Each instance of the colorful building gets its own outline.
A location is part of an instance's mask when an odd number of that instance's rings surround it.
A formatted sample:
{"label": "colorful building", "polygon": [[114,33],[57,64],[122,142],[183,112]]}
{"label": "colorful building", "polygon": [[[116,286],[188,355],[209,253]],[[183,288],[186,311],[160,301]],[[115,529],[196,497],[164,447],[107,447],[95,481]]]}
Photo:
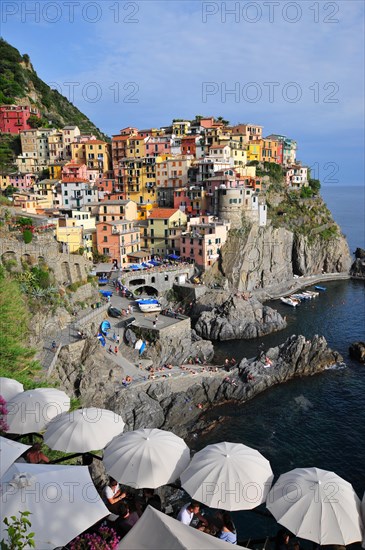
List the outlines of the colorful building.
{"label": "colorful building", "polygon": [[123,219],[130,221],[137,220],[137,205],[134,201],[128,200],[111,200],[107,199],[100,202],[94,202],[86,205],[86,209],[94,216],[97,222],[111,222]]}
{"label": "colorful building", "polygon": [[211,216],[202,216],[195,218],[191,218],[189,222],[187,231],[182,233],[181,237],[180,252],[180,256],[192,259],[201,269],[205,270],[213,264],[219,257],[219,253],[221,248],[226,241],[228,236],[228,232],[230,228],[230,223],[219,221],[215,218]]}
{"label": "colorful building", "polygon": [[136,228],[133,221],[121,220],[109,222],[101,221],[96,223],[97,247],[99,253],[105,255],[111,260],[116,260],[119,266],[128,263],[128,254],[132,254],[140,251],[141,242],[140,239],[140,232],[139,228]]}
{"label": "colorful building", "polygon": [[28,106],[14,105],[0,105],[0,132],[3,133],[18,134],[22,131],[32,129],[28,122],[29,117],[33,116],[39,119],[42,117],[37,109]]}
{"label": "colorful building", "polygon": [[150,250],[151,254],[163,256],[172,253],[179,253],[179,249],[180,245],[179,240],[182,228],[186,227],[187,217],[185,213],[178,209],[162,208],[154,208],[151,212],[147,222],[147,229],[143,232],[144,242],[144,248]]}
{"label": "colorful building", "polygon": [[193,160],[193,156],[180,155],[156,161],[156,183],[157,187],[167,187],[178,188],[187,185],[188,181],[188,172]]}
{"label": "colorful building", "polygon": [[248,162],[255,161],[261,161],[262,159],[262,141],[260,140],[256,140],[247,144],[247,160]]}
{"label": "colorful building", "polygon": [[285,172],[285,176],[286,186],[294,188],[299,188],[308,186],[308,167],[304,166],[300,164],[296,164],[289,167]]}

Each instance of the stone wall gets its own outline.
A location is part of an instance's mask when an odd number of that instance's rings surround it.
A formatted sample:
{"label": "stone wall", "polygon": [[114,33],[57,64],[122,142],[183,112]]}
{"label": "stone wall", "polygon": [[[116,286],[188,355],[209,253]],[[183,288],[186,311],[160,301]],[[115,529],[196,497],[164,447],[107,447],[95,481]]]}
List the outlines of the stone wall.
{"label": "stone wall", "polygon": [[172,289],[174,284],[178,284],[180,275],[185,275],[188,280],[194,275],[194,265],[184,265],[184,266],[175,268],[171,267],[167,268],[162,268],[162,267],[148,271],[147,270],[129,273],[122,273],[121,278],[122,282],[133,292],[140,289],[145,286],[153,287],[156,291],[156,294],[160,294]]}
{"label": "stone wall", "polygon": [[27,244],[20,237],[19,239],[15,236],[8,237],[0,239],[0,258],[3,263],[13,259],[16,263],[15,269],[21,269],[22,261],[34,265],[41,263],[46,263],[54,274],[57,283],[74,283],[86,279],[92,267],[92,263],[81,256],[59,251],[59,244],[51,236],[45,235],[43,236],[34,236],[32,242]]}

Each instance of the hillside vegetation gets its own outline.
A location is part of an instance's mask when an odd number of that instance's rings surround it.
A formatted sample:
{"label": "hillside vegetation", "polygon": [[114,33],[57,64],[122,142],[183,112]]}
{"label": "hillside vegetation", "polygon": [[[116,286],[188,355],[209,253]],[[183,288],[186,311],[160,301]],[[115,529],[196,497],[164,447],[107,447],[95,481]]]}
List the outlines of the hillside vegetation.
{"label": "hillside vegetation", "polygon": [[27,54],[21,55],[19,51],[4,40],[0,38],[0,104],[27,104],[40,110],[45,125],[50,125],[54,127],[61,127],[67,125],[77,125],[83,133],[92,133],[101,139],[108,139],[83,113],[56,90],[51,89],[36,73]]}

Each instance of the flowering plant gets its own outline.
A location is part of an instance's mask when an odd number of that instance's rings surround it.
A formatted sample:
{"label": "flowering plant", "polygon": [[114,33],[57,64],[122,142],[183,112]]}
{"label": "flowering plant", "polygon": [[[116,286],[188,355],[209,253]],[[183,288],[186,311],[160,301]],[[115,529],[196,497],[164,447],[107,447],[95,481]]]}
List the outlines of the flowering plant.
{"label": "flowering plant", "polygon": [[3,417],[8,413],[8,411],[6,407],[6,402],[2,396],[0,394],[0,431],[7,431],[8,427]]}
{"label": "flowering plant", "polygon": [[112,550],[117,548],[120,539],[117,535],[114,529],[110,528],[106,526],[101,526],[97,532],[83,534],[77,537],[71,542],[69,546],[70,550]]}

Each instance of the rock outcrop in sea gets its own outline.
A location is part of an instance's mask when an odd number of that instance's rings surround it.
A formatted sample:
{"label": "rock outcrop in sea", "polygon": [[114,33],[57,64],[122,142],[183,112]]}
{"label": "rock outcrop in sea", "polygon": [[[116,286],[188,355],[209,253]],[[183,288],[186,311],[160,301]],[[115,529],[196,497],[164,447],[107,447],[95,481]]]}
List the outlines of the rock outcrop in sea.
{"label": "rock outcrop in sea", "polygon": [[365,364],[365,342],[355,342],[350,345],[349,349],[349,353],[351,357],[351,358],[356,359],[355,360]]}
{"label": "rock outcrop in sea", "polygon": [[[194,306],[193,311],[193,316],[199,314],[195,327],[196,333],[204,339],[217,341],[239,339],[250,339],[262,336],[282,329],[286,327],[286,320],[275,310],[262,304],[255,298],[239,295],[228,295],[227,293],[209,292],[200,298]],[[222,296],[227,298],[222,302]]]}
{"label": "rock outcrop in sea", "polygon": [[355,278],[365,279],[365,250],[360,248],[357,248],[355,252],[355,260],[352,265],[350,271],[350,275]]}
{"label": "rock outcrop in sea", "polygon": [[279,346],[270,349],[253,360],[243,359],[239,365],[227,372],[223,367],[216,372],[207,372],[195,375],[181,373],[178,377],[145,382],[125,388],[121,386],[120,372],[111,359],[106,360],[97,343],[91,339],[74,344],[62,350],[53,375],[62,385],[65,391],[80,398],[83,406],[94,406],[110,409],[121,415],[126,423],[126,430],[154,427],[172,430],[179,435],[186,436],[196,429],[196,422],[200,420],[199,427],[204,429],[205,423],[203,413],[214,406],[229,402],[244,403],[274,385],[283,383],[293,378],[314,375],[342,361],[341,355],[329,348],[324,337],[315,336],[311,341],[300,335],[291,337]]}

